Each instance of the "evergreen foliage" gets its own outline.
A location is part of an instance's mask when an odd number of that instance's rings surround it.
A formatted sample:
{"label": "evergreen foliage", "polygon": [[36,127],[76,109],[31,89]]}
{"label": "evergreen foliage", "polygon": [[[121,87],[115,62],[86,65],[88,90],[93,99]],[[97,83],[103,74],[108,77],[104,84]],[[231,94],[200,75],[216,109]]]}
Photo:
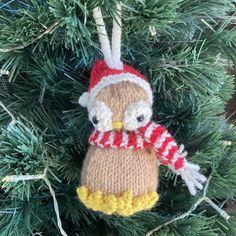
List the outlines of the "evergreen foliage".
{"label": "evergreen foliage", "polygon": [[[93,127],[88,121],[86,110],[78,105],[78,98],[87,89],[90,70],[95,60],[101,56],[96,28],[92,15],[92,10],[96,5],[101,5],[107,21],[111,23],[111,19],[116,13],[116,0],[96,0],[92,1],[78,0],[1,0],[0,5],[0,69],[10,71],[9,77],[0,76],[0,100],[15,117],[17,122],[10,126],[11,118],[5,109],[0,110],[0,179],[10,175],[35,175],[42,174],[45,168],[49,168],[48,177],[56,194],[59,206],[63,227],[69,236],[80,235],[84,236],[101,235],[134,236],[145,235],[148,231],[188,210],[202,194],[201,192],[195,197],[191,197],[181,179],[168,171],[165,167],[161,167],[159,192],[162,198],[153,210],[140,213],[128,218],[109,216],[87,210],[76,198],[75,189],[79,183],[81,165],[88,146],[87,139]],[[188,158],[201,166],[204,174],[211,177],[207,195],[217,204],[224,207],[226,201],[236,196],[236,129],[224,117],[224,108],[233,91],[233,79],[228,73],[228,64],[236,64],[236,30],[229,27],[234,7],[231,0],[123,0],[123,37],[122,58],[149,78],[155,92],[154,119],[167,127],[174,134],[179,144],[184,143],[189,154]],[[3,183],[0,192],[0,236],[18,236],[37,235],[52,236],[60,235],[57,225],[51,194],[43,180],[35,180],[12,183]],[[152,235],[159,236],[199,236],[236,235],[236,221],[234,215],[227,223],[208,203],[202,203],[190,216],[160,229]],[[155,34],[150,29],[155,29]]]}

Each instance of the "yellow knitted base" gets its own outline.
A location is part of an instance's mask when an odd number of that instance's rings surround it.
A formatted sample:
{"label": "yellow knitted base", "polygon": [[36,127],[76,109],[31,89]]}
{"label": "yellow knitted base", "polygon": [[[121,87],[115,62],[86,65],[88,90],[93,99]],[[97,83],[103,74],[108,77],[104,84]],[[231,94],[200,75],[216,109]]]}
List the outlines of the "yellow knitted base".
{"label": "yellow knitted base", "polygon": [[90,193],[86,186],[82,186],[77,188],[77,192],[78,196],[81,201],[85,206],[94,210],[95,211],[100,211],[104,213],[109,215],[113,214],[117,214],[123,216],[129,216],[139,211],[153,207],[158,200],[160,196],[155,192],[150,192],[147,194],[142,195],[138,197],[133,198],[133,194],[129,191],[124,193],[120,196],[110,195],[103,195],[101,191],[98,191]]}

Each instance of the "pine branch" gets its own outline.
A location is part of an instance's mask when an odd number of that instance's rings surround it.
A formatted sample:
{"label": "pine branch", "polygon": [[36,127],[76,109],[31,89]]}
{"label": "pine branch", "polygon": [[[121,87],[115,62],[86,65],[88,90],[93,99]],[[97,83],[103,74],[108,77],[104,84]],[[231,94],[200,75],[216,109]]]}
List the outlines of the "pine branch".
{"label": "pine branch", "polygon": [[40,180],[40,179],[44,180],[49,189],[50,193],[51,194],[53,199],[54,209],[56,214],[57,220],[57,224],[62,236],[68,236],[62,227],[62,224],[60,216],[58,204],[55,193],[52,187],[50,182],[47,177],[48,168],[46,167],[43,174],[39,175],[27,175],[15,176],[17,175],[6,176],[1,180],[4,182],[16,182],[23,181],[36,180]]}
{"label": "pine branch", "polygon": [[226,220],[227,220],[231,217],[225,211],[221,209],[206,196],[207,194],[207,189],[208,189],[211,177],[212,176],[210,176],[207,181],[204,188],[203,195],[203,196],[196,201],[191,207],[188,211],[164,223],[149,231],[146,235],[146,236],[150,236],[154,233],[162,228],[174,223],[180,220],[188,217],[203,201],[205,201],[211,205],[216,211],[218,211],[221,216]]}
{"label": "pine branch", "polygon": [[28,43],[27,44],[15,47],[5,48],[0,48],[0,52],[3,53],[11,52],[24,49],[25,48],[33,44],[45,36],[51,33],[58,27],[61,22],[62,21],[57,21],[55,22],[43,32],[41,33],[35,38]]}
{"label": "pine branch", "polygon": [[[186,188],[181,181],[161,168],[159,192],[161,196],[159,203],[152,211],[146,211],[129,218],[122,218],[115,216],[108,216],[86,209],[76,198],[75,189],[78,185],[81,167],[87,148],[87,139],[92,127],[88,119],[86,110],[78,106],[78,97],[88,89],[89,74],[95,59],[102,57],[92,14],[93,7],[101,5],[110,32],[111,21],[116,13],[115,6],[117,1],[113,0],[86,1],[70,0],[29,0],[14,1],[4,0],[0,2],[0,16],[1,32],[0,41],[1,49],[0,54],[1,68],[9,72],[8,80],[2,76],[0,86],[0,100],[3,105],[0,114],[1,133],[0,138],[0,176],[21,175],[32,173],[36,177],[49,165],[54,174],[60,178],[61,182],[50,180],[60,207],[60,215],[64,230],[69,235],[93,235],[140,236],[191,210],[195,212],[163,227],[156,233],[161,236],[188,236],[207,235],[212,236],[228,234],[234,226],[231,220],[226,226],[224,218],[216,218],[214,208],[203,201],[195,209],[191,209],[198,200],[189,197]],[[212,177],[208,190],[207,198],[217,199],[217,205],[223,204],[235,195],[236,184],[236,163],[235,155],[236,134],[234,129],[229,129],[228,121],[218,115],[224,112],[224,106],[232,94],[234,85],[233,78],[228,74],[227,67],[236,61],[235,30],[229,30],[228,24],[235,18],[227,15],[233,8],[231,0],[216,1],[212,0],[170,0],[128,1],[124,0],[122,44],[122,57],[125,63],[132,65],[149,79],[155,92],[154,117],[156,121],[166,125],[180,143],[184,142],[191,160],[199,165],[207,176],[212,169]],[[54,207],[48,187],[42,180],[3,183],[1,191],[0,236],[58,235]],[[17,122],[12,126],[8,126],[14,115]]]}

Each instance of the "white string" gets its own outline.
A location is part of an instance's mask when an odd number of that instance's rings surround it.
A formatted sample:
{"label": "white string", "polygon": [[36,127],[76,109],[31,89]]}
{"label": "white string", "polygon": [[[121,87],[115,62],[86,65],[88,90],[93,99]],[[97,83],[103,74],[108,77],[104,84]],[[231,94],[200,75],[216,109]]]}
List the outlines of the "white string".
{"label": "white string", "polygon": [[228,220],[230,217],[231,216],[227,214],[227,212],[220,208],[211,200],[206,196],[207,194],[207,192],[211,178],[211,176],[210,176],[207,181],[203,192],[203,196],[197,200],[193,206],[186,212],[160,225],[149,231],[146,235],[147,236],[151,236],[151,235],[159,230],[164,227],[174,223],[180,220],[190,216],[195,209],[204,201],[205,201],[211,205],[225,220]]}
{"label": "white string", "polygon": [[0,75],[9,75],[10,71],[9,73],[9,70],[6,70],[0,69]]}
{"label": "white string", "polygon": [[12,210],[14,211],[4,210],[0,210],[0,215],[7,214],[13,214],[13,216],[16,212],[16,209]]}
{"label": "white string", "polygon": [[15,117],[4,104],[0,101],[0,105],[10,116],[12,120],[11,121],[9,125],[9,128],[11,125],[15,125],[17,122],[17,121]]}
{"label": "white string", "polygon": [[204,200],[208,203],[218,212],[219,212],[220,215],[227,220],[229,220],[230,216],[227,212],[223,210],[219,207],[210,199],[206,196]]}
{"label": "white string", "polygon": [[63,236],[68,236],[62,227],[62,223],[60,217],[59,209],[57,200],[55,194],[55,193],[52,187],[51,188],[51,184],[47,177],[46,176],[43,178],[49,188],[49,190],[53,198],[54,209],[56,214],[57,220],[57,224],[60,231]]}
{"label": "white string", "polygon": [[99,38],[101,45],[101,50],[104,56],[104,59],[108,66],[108,67],[113,68],[113,61],[112,57],[111,48],[105,25],[100,7],[95,7],[93,10],[93,16],[95,20],[96,23],[99,36]]}
{"label": "white string", "polygon": [[41,175],[15,175],[7,176],[2,179],[2,181],[7,182],[15,182],[29,180],[36,180],[43,179],[48,187],[53,199],[54,209],[56,214],[57,220],[57,224],[62,236],[68,236],[62,227],[62,223],[60,217],[59,209],[57,200],[55,194],[55,193],[52,187],[50,182],[47,177],[47,168],[45,168],[44,173]]}
{"label": "white string", "polygon": [[123,69],[123,64],[121,60],[121,35],[122,31],[121,26],[122,28],[121,15],[121,2],[117,3],[117,12],[114,19],[113,20],[112,38],[112,55],[115,69]]}

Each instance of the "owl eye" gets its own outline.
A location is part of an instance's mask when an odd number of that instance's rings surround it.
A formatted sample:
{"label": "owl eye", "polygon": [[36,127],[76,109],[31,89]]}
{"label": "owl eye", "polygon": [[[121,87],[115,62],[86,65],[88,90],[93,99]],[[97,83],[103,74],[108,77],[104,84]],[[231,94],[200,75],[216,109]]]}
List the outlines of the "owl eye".
{"label": "owl eye", "polygon": [[97,125],[99,122],[96,116],[95,115],[92,119],[93,124]]}
{"label": "owl eye", "polygon": [[133,131],[139,129],[137,128],[143,127],[150,121],[152,114],[151,104],[148,104],[147,102],[140,100],[140,101],[133,103],[130,104],[127,108],[124,113],[124,117],[123,121],[124,125],[124,129]]}
{"label": "owl eye", "polygon": [[93,124],[95,128],[96,129],[101,132],[112,130],[112,113],[110,109],[104,102],[100,101],[95,101],[95,102],[89,111],[89,118],[90,120]]}
{"label": "owl eye", "polygon": [[142,122],[144,119],[144,115],[141,115],[137,117],[137,121],[140,122]]}

